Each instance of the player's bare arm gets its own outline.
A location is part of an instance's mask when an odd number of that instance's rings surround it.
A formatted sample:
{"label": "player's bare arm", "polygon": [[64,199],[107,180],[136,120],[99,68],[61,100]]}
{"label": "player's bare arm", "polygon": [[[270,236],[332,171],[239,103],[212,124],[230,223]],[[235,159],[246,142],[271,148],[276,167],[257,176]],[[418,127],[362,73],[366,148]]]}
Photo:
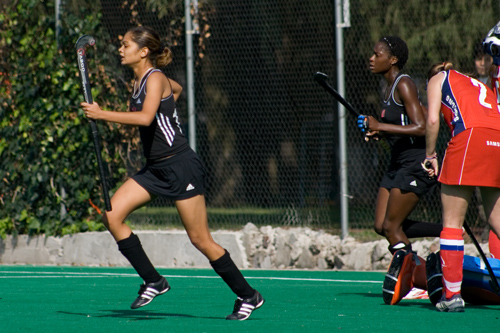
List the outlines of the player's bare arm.
{"label": "player's bare arm", "polygon": [[173,94],[174,96],[174,100],[177,101],[182,91],[182,87],[175,81],[171,79],[168,79],[170,82],[172,89]]}
{"label": "player's bare arm", "polygon": [[396,100],[404,105],[407,113],[411,121],[409,125],[404,126],[378,122],[372,117],[369,118],[370,130],[402,135],[413,136],[425,136],[425,117],[418,96],[417,89],[413,81],[407,77],[403,77],[398,84],[395,91],[395,96]]}
{"label": "player's bare arm", "polygon": [[124,124],[128,125],[143,126],[149,126],[154,118],[164,91],[166,82],[162,82],[162,73],[153,73],[148,80],[146,88],[148,92],[142,111],[134,112],[108,111],[102,110],[96,101],[92,104],[82,102],[81,105],[87,118]]}

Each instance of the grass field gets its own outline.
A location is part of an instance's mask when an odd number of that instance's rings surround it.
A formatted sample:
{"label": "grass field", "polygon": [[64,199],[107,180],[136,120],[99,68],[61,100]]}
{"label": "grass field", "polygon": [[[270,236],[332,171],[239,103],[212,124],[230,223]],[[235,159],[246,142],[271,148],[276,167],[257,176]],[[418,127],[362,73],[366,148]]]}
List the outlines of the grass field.
{"label": "grass field", "polygon": [[131,268],[89,267],[11,266],[0,266],[0,276],[2,287],[0,306],[3,321],[0,327],[1,332],[168,332],[338,332],[496,332],[500,324],[500,306],[478,306],[466,305],[465,313],[438,313],[428,300],[403,300],[399,305],[389,306],[382,303],[381,288],[384,273],[380,272],[244,270],[244,274],[252,285],[262,293],[266,301],[262,308],[255,311],[247,321],[240,322],[226,321],[224,317],[232,311],[234,296],[229,289],[211,269],[160,269],[170,282],[172,289],[142,309],[131,310],[129,305],[136,298],[140,280]]}

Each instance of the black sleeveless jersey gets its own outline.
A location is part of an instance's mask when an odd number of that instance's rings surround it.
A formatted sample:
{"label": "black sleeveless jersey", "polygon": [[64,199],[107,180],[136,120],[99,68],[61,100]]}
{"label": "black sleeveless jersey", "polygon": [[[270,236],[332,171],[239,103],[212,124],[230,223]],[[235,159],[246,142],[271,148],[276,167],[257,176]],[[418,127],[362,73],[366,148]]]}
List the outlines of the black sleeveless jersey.
{"label": "black sleeveless jersey", "polygon": [[[175,104],[173,92],[167,97],[162,99],[152,123],[148,126],[140,127],[140,135],[143,146],[144,156],[148,159],[153,160],[173,155],[188,150],[189,146],[186,138],[182,132],[180,123]],[[130,102],[130,111],[141,111],[146,97],[146,81],[153,72],[162,72],[158,69],[152,69],[143,76],[138,91],[132,95]]]}
{"label": "black sleeveless jersey", "polygon": [[[410,119],[407,114],[404,105],[397,102],[394,97],[394,92],[401,78],[410,76],[403,74],[397,77],[391,90],[388,100],[383,100],[383,109],[381,115],[382,122],[396,125],[405,126],[411,123]],[[401,136],[393,134],[387,134],[386,137],[392,149],[392,155],[399,155],[406,151],[410,154],[415,153],[411,150],[418,149],[425,149],[425,136],[417,137]]]}

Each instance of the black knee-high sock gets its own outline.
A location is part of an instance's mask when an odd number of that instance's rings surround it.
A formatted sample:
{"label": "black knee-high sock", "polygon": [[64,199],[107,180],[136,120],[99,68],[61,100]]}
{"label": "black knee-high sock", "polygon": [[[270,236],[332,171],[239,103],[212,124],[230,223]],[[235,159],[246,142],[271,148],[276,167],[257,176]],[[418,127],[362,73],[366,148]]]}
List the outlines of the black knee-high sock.
{"label": "black knee-high sock", "polygon": [[125,256],[137,272],[142,279],[147,283],[155,282],[159,280],[161,276],[156,270],[150,261],[145,252],[141,244],[139,239],[136,235],[132,233],[130,237],[117,242],[118,248],[121,253]]}
{"label": "black knee-high sock", "polygon": [[211,265],[215,271],[226,283],[237,296],[243,298],[249,298],[254,296],[255,291],[248,283],[232,260],[229,253],[225,249],[225,254],[220,258],[214,261],[210,261]]}
{"label": "black knee-high sock", "polygon": [[402,225],[403,231],[408,238],[431,237],[440,237],[440,234],[443,228],[441,223],[436,223],[424,222],[409,220],[411,219],[405,219]]}

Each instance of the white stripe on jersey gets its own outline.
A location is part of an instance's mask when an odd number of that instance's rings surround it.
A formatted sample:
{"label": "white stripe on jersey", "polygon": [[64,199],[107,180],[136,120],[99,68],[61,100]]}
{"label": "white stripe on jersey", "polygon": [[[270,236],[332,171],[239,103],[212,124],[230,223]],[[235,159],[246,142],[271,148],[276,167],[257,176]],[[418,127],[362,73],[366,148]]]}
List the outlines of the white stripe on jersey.
{"label": "white stripe on jersey", "polygon": [[500,93],[497,92],[500,92],[500,83],[499,81],[495,81],[495,85],[497,94],[497,103],[500,104]]}
{"label": "white stripe on jersey", "polygon": [[407,125],[406,120],[406,116],[403,114],[401,114],[401,125],[403,126]]}
{"label": "white stripe on jersey", "polygon": [[156,117],[158,125],[163,133],[168,144],[171,146],[173,145],[174,135],[175,137],[175,131],[171,128],[169,120],[164,115],[160,113],[156,113]]}
{"label": "white stripe on jersey", "polygon": [[464,155],[462,159],[462,163],[460,171],[459,185],[461,185],[463,175],[464,171],[464,166],[466,159],[466,154],[467,156],[470,141],[474,128],[471,128],[468,134],[469,136],[467,140],[467,142]]}
{"label": "white stripe on jersey", "polygon": [[[401,114],[401,124],[402,126],[406,126],[409,125],[410,122],[408,116],[404,114]],[[410,137],[410,141],[413,145],[415,139],[414,137]]]}

